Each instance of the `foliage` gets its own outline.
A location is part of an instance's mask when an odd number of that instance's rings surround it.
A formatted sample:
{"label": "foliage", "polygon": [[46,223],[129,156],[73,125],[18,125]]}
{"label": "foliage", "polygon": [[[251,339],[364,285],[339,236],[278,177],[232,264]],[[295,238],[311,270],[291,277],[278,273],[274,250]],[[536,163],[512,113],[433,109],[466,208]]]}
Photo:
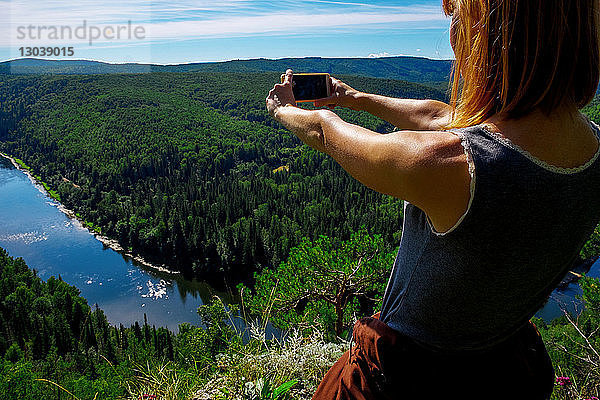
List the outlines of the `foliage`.
{"label": "foliage", "polygon": [[277,387],[272,387],[270,381],[267,379],[259,379],[257,386],[260,387],[260,400],[276,400],[283,399],[287,398],[287,394],[290,390],[298,381],[295,380],[291,381],[285,382]]}
{"label": "foliage", "polygon": [[244,77],[249,73],[266,72],[275,72],[279,74],[291,67],[297,72],[326,72],[339,74],[402,80],[413,82],[425,83],[435,86],[445,87],[449,79],[451,64],[451,60],[434,60],[425,58],[400,56],[402,57],[363,58],[323,58],[317,57],[295,58],[287,58],[275,60],[262,59],[246,60],[235,60],[223,62],[203,63],[195,63],[175,65],[110,64],[99,62],[79,60],[75,61],[65,61],[30,59],[20,59],[0,63],[0,73],[25,74],[104,74],[127,73],[169,72],[208,72],[219,73],[226,72],[240,74]]}
{"label": "foliage", "polygon": [[556,387],[553,395],[554,399],[579,399],[591,398],[600,396],[600,280],[584,276],[579,282],[583,292],[582,297],[584,309],[576,315],[572,315],[566,312],[564,316],[547,325],[541,320],[535,320],[551,357],[557,376]]}
{"label": "foliage", "polygon": [[[59,279],[51,278],[45,283],[22,260],[9,257],[4,249],[0,249],[0,400],[20,400],[73,398],[79,400],[106,399],[252,399],[309,399],[327,370],[348,346],[346,342],[328,344],[319,332],[305,338],[295,329],[273,338],[259,322],[241,321],[236,306],[227,306],[218,299],[199,308],[200,325],[182,324],[177,334],[162,328],[136,323],[128,328],[109,325],[101,309],[91,309],[76,289]],[[248,332],[235,326],[248,326]]]}
{"label": "foliage", "polygon": [[[264,107],[264,96],[280,74],[269,72],[226,73],[220,72],[154,72],[133,75],[39,76],[0,76],[0,150],[16,158],[43,182],[48,191],[68,208],[74,210],[90,228],[120,242],[123,247],[144,255],[147,259],[172,266],[185,274],[222,283],[224,273],[234,284],[243,281],[251,285],[253,273],[265,267],[277,267],[305,235],[312,240],[324,234],[346,240],[363,225],[372,234],[381,234],[386,248],[396,248],[400,239],[402,204],[400,200],[374,192],[352,178],[329,157],[309,149],[268,115]],[[444,91],[403,81],[352,76],[339,76],[357,89],[397,97],[445,99]],[[387,133],[394,129],[391,125],[366,113],[336,109],[344,119],[381,133]],[[331,72],[344,71],[336,60],[295,60],[305,67],[330,62]],[[582,255],[600,255],[598,229]],[[423,60],[413,59],[415,70],[439,75],[439,68],[421,65]],[[374,71],[392,70],[393,60],[377,60]],[[599,118],[596,100],[583,110],[593,119]],[[262,70],[261,62],[249,62],[249,71]]]}
{"label": "foliage", "polygon": [[[223,283],[223,273],[235,283],[251,280],[253,272],[269,265],[278,265],[304,235],[314,239],[321,233],[346,239],[363,224],[370,232],[381,234],[387,247],[396,247],[399,241],[402,213],[402,201],[372,191],[352,178],[330,158],[310,149],[268,116],[264,106],[264,97],[279,75],[265,73],[244,75],[216,73],[153,73],[136,75],[0,77],[0,150],[16,158],[44,183],[45,187],[68,208],[73,210],[89,227],[120,242],[123,247],[142,254],[149,260],[167,264],[187,275]],[[358,88],[396,96],[443,99],[443,92],[412,83],[368,78],[343,77]],[[391,132],[391,125],[366,113],[338,110],[344,118],[382,133]]]}
{"label": "foliage", "polygon": [[203,380],[202,373],[193,367],[189,368],[182,368],[172,361],[156,359],[152,359],[143,364],[133,364],[133,375],[124,385],[126,386],[128,398],[133,399],[144,399],[150,400],[155,399],[168,400],[191,399],[194,395]]}
{"label": "foliage", "polygon": [[600,121],[600,98],[598,94],[597,94],[591,102],[582,109],[582,112],[588,116],[591,120],[598,122]]}
{"label": "foliage", "polygon": [[310,399],[326,372],[348,347],[348,342],[331,343],[325,340],[322,333],[316,332],[306,338],[296,329],[289,330],[279,339],[275,338],[267,339],[267,332],[263,324],[250,323],[250,338],[246,345],[238,350],[220,354],[217,358],[218,371],[196,393],[197,400],[217,400],[258,399],[265,398],[267,381],[269,389],[278,388],[282,391],[295,382],[289,389],[289,396],[294,399]]}
{"label": "foliage", "polygon": [[600,225],[598,225],[588,240],[584,245],[580,252],[580,259],[585,260],[593,257],[600,256]]}
{"label": "foliage", "polygon": [[306,238],[296,247],[292,249],[287,260],[275,269],[266,269],[256,276],[256,294],[247,299],[251,310],[257,314],[269,309],[268,316],[273,323],[283,328],[300,327],[325,331],[330,337],[340,336],[353,320],[356,313],[372,313],[375,306],[380,302],[393,260],[394,254],[386,251],[380,235],[369,236],[364,229],[351,235],[350,239],[343,241],[323,235],[313,242]]}
{"label": "foliage", "polygon": [[38,277],[36,271],[29,269],[23,260],[10,258],[4,249],[0,250],[0,399],[29,399],[40,398],[49,399],[60,398],[60,393],[65,389],[80,398],[91,399],[95,397],[105,399],[116,398],[125,394],[123,383],[132,373],[132,365],[142,363],[152,359],[176,359],[175,349],[178,345],[175,335],[164,328],[151,327],[146,322],[142,327],[137,323],[130,328],[110,326],[102,310],[97,307],[91,308],[80,294],[78,289],[52,276],[45,282]]}

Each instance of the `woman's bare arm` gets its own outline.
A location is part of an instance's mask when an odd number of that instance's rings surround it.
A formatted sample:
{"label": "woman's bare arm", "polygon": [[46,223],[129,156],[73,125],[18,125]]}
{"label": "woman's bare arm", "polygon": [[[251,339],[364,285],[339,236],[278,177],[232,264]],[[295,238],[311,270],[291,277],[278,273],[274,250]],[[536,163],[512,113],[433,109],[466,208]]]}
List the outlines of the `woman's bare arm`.
{"label": "woman's bare arm", "polygon": [[449,124],[451,111],[449,105],[440,101],[432,100],[422,100],[394,98],[365,93],[360,93],[357,97],[357,101],[359,109],[366,111],[384,120],[389,122],[401,130],[434,131],[442,129]]}
{"label": "woman's bare arm", "polygon": [[470,178],[468,172],[466,158],[458,137],[447,132],[435,131],[400,131],[382,135],[359,126],[348,123],[329,110],[321,110],[311,111],[295,107],[290,85],[287,80],[284,84],[276,85],[267,98],[267,107],[273,116],[308,145],[333,157],[345,170],[362,183],[376,191],[406,200],[424,210],[430,218],[436,229],[443,231],[451,227],[465,210],[470,196],[469,187]]}
{"label": "woman's bare arm", "polygon": [[448,104],[435,100],[420,100],[395,98],[360,92],[339,80],[331,77],[332,93],[330,97],[315,101],[315,106],[328,106],[332,108],[337,105],[357,110],[362,110],[379,117],[384,120],[389,122],[401,130],[426,130],[430,131],[443,129],[450,121],[451,109]]}

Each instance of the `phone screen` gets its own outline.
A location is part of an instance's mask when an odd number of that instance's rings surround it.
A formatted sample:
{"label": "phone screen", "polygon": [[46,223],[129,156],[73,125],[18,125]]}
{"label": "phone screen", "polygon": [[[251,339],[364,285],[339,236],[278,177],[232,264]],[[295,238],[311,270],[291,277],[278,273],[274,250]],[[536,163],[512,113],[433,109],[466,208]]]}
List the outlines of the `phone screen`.
{"label": "phone screen", "polygon": [[294,96],[297,101],[311,101],[329,96],[329,74],[299,74],[293,76],[292,84]]}

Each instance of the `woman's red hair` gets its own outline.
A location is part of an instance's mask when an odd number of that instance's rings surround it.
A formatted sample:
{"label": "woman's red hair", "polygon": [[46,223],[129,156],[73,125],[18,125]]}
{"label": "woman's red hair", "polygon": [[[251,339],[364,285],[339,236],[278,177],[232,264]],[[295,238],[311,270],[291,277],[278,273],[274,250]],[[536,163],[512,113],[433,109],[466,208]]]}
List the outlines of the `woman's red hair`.
{"label": "woman's red hair", "polygon": [[538,109],[548,114],[563,105],[574,105],[580,108],[590,102],[597,90],[600,77],[598,23],[598,0],[443,0],[444,13],[453,16],[452,39],[456,58],[452,79],[451,102],[454,112],[450,127],[461,127],[479,124],[495,114],[501,114],[509,118],[518,118]]}

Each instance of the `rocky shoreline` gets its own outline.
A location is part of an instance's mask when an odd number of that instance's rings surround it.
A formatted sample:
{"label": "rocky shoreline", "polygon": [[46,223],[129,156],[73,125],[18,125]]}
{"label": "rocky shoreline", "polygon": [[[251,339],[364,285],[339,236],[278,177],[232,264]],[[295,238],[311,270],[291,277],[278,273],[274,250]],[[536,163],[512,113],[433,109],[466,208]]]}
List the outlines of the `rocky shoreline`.
{"label": "rocky shoreline", "polygon": [[[58,209],[70,219],[86,230],[105,246],[113,250],[122,254],[145,267],[155,270],[159,272],[174,275],[179,275],[180,272],[170,270],[165,264],[159,265],[151,263],[144,259],[141,255],[137,255],[127,251],[118,241],[102,235],[88,228],[83,220],[77,217],[76,213],[74,211],[67,208],[55,199],[51,199],[56,203]],[[0,152],[0,156],[9,160],[15,168],[24,173],[38,190],[45,195],[51,198],[49,194],[42,183],[37,180],[30,171],[24,168],[12,157],[4,153]]]}
{"label": "rocky shoreline", "polygon": [[570,283],[577,283],[580,278],[585,274],[589,272],[592,266],[600,257],[599,256],[595,256],[583,261],[569,270],[563,279],[559,284],[557,288],[560,290],[566,289]]}

